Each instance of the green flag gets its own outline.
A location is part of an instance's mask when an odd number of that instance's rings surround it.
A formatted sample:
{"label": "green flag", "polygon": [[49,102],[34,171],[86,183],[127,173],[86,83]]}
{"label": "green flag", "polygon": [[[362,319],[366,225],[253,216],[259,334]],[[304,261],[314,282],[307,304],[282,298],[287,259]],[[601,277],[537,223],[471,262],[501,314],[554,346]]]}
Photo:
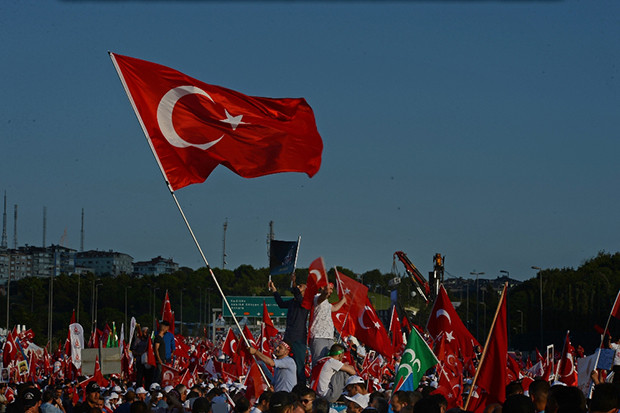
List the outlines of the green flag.
{"label": "green flag", "polygon": [[417,388],[422,377],[426,371],[438,363],[438,361],[434,354],[427,344],[414,327],[410,334],[406,348],[402,355],[393,386],[393,392],[400,390],[413,391]]}

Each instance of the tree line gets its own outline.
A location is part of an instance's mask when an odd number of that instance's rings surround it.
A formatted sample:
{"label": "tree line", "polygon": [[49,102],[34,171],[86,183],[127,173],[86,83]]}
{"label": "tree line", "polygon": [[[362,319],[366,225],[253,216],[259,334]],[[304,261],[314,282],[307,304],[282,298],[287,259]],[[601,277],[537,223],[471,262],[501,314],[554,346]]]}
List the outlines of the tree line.
{"label": "tree line", "polygon": [[[117,333],[125,319],[125,295],[128,320],[133,316],[141,325],[152,326],[155,318],[159,318],[163,299],[167,290],[176,319],[184,323],[183,334],[202,332],[201,326],[210,321],[210,309],[222,307],[221,298],[206,267],[195,270],[182,266],[176,273],[136,278],[129,275],[95,277],[94,274],[57,276],[53,281],[53,350],[66,339],[68,325],[74,310],[87,335],[91,333],[93,314],[97,313],[98,328],[116,323]],[[543,324],[546,344],[553,343],[560,347],[566,330],[570,330],[574,345],[581,343],[589,347],[596,346],[598,338],[594,325],[604,326],[620,286],[620,253],[601,252],[577,268],[545,269],[540,272],[543,288]],[[50,279],[30,277],[11,282],[9,304],[9,325],[22,324],[34,331],[36,344],[45,345],[47,340]],[[512,348],[530,349],[540,346],[540,280],[537,276],[509,289],[508,296],[509,332]],[[381,272],[375,269],[358,275],[346,268],[339,268],[340,272],[367,285],[378,310],[388,310],[390,290],[396,287],[401,316],[405,308],[410,321],[424,328],[432,304],[425,304],[419,296],[412,296],[413,286],[408,278],[393,288],[388,284],[395,274]],[[225,295],[269,295],[266,287],[269,277],[269,269],[242,265],[233,270],[212,268]],[[448,290],[451,300],[460,302],[456,310],[475,335],[477,326],[480,331],[482,345],[494,315],[499,296],[491,286],[481,283],[484,290],[484,305],[476,303],[475,294],[470,294],[469,305],[465,305],[462,295]],[[0,301],[0,326],[5,327],[7,296],[5,289]],[[287,276],[273,276],[274,281],[280,291],[286,291],[291,279]],[[620,335],[620,320],[613,319],[609,326],[612,334]],[[296,271],[299,283],[307,279],[308,269],[303,268]],[[472,317],[478,306],[478,325],[474,327]],[[335,280],[333,270],[329,271],[330,280]],[[484,316],[486,324],[480,328]],[[466,313],[469,307],[469,319]]]}

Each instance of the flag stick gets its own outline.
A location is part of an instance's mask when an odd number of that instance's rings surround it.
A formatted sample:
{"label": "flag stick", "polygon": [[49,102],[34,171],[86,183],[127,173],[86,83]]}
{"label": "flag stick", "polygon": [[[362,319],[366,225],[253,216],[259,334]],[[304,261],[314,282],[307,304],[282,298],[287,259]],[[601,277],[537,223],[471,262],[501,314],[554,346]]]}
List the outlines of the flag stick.
{"label": "flag stick", "polygon": [[[215,276],[189,223],[168,180],[167,176],[156,152],[145,125],[140,115],[138,110],[113,53],[109,52],[109,55],[113,63],[124,89],[149,145],[149,146],[162,174],[167,187],[176,205],[205,264],[222,298],[224,303],[230,312],[235,323],[243,339],[246,346],[250,346],[249,342],[245,336],[233,311]],[[266,383],[270,383],[262,369],[259,369]],[[255,362],[257,360],[253,355]]]}
{"label": "flag stick", "polygon": [[[298,255],[301,238],[301,236],[298,236],[297,248],[296,251],[293,269],[291,276],[295,274],[297,262]],[[291,288],[293,288],[294,287],[293,282],[291,279]],[[270,276],[270,282],[271,280],[271,274]],[[297,284],[296,281],[295,284]]]}
{"label": "flag stick", "polygon": [[501,306],[507,292],[507,287],[508,283],[506,282],[501,296],[499,302],[497,309],[486,340],[483,352],[481,356],[480,361],[470,388],[470,391],[465,405],[464,410],[467,410],[471,397],[474,392],[477,379],[480,371],[480,367],[485,359],[490,341],[491,335],[494,330],[495,325],[498,317]]}

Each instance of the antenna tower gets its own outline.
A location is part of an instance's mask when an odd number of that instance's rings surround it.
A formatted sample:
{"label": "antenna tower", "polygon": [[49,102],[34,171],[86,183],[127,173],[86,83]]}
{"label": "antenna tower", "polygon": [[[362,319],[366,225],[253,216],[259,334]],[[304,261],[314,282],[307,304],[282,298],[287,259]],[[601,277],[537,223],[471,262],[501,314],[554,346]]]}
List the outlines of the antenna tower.
{"label": "antenna tower", "polygon": [[225,269],[226,263],[226,256],[227,258],[226,249],[226,235],[228,223],[227,217],[223,225],[223,244],[222,263],[222,269]]}
{"label": "antenna tower", "polygon": [[7,212],[6,194],[6,190],[4,193],[4,200],[3,221],[2,237],[1,241],[0,248],[5,249],[8,247],[8,243],[6,230],[7,222],[7,217],[6,210]]}
{"label": "antenna tower", "polygon": [[42,247],[45,248],[46,246],[46,227],[47,223],[46,216],[46,206],[44,206],[43,209],[43,228],[42,243]]}
{"label": "antenna tower", "polygon": [[81,230],[80,247],[80,251],[83,252],[84,250],[84,208],[82,208],[81,213]]}
{"label": "antenna tower", "polygon": [[18,210],[18,206],[16,203],[14,206],[14,249],[17,249],[17,243],[18,245],[17,236],[17,224]]}

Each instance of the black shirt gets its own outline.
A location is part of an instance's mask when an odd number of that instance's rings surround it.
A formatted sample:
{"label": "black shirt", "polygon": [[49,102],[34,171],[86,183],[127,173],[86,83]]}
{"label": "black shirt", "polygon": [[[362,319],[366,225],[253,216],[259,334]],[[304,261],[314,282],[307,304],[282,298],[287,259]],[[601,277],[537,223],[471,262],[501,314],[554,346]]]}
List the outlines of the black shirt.
{"label": "black shirt", "polygon": [[302,342],[305,344],[307,340],[307,332],[306,321],[308,317],[309,310],[304,309],[301,305],[303,298],[298,287],[291,288],[294,296],[291,300],[283,301],[278,291],[274,292],[274,297],[277,303],[280,308],[287,308],[286,329],[284,336],[284,340],[289,343],[298,342]]}

